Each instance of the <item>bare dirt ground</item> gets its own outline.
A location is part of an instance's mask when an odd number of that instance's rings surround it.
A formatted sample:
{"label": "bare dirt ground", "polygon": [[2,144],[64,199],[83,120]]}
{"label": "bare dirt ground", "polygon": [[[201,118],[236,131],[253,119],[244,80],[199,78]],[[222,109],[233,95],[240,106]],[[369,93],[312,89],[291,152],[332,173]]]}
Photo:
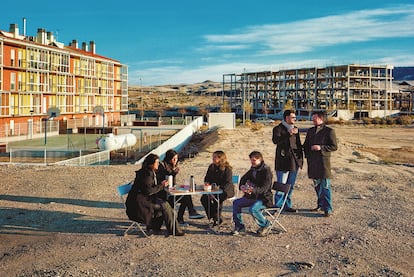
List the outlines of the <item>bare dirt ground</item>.
{"label": "bare dirt ground", "polygon": [[[300,170],[293,198],[295,207],[300,211],[295,214],[284,214],[281,221],[287,229],[287,233],[276,231],[266,237],[257,237],[254,233],[257,227],[249,215],[244,215],[250,234],[243,237],[231,237],[231,205],[225,201],[224,214],[225,220],[219,234],[209,230],[206,219],[190,220],[184,237],[168,237],[157,235],[146,238],[136,232],[124,237],[123,233],[129,224],[116,191],[117,185],[133,180],[136,165],[81,167],[0,165],[0,276],[368,276],[414,276],[414,208],[413,204],[414,182],[413,128],[405,127],[383,128],[335,126],[340,148],[333,156],[333,190],[334,216],[327,218],[309,210],[315,207],[316,199],[311,182],[306,175],[306,169]],[[236,174],[243,174],[249,167],[248,154],[253,150],[262,151],[268,164],[273,168],[275,146],[271,143],[271,126],[253,132],[248,128],[238,128],[234,130],[219,130],[217,137],[194,157],[181,162],[180,182],[194,174],[197,183],[201,183],[214,150],[225,150]],[[202,212],[199,198],[193,198],[198,210]]]}

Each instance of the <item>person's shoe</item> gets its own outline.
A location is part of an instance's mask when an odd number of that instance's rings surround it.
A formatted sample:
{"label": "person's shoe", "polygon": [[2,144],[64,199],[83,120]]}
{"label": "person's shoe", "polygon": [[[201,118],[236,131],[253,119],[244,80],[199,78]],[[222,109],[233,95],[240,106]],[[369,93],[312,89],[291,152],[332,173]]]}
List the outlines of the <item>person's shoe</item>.
{"label": "person's shoe", "polygon": [[298,210],[290,207],[286,207],[282,210],[285,212],[287,212],[296,213],[297,211]]}
{"label": "person's shoe", "polygon": [[243,227],[239,229],[235,229],[232,233],[233,236],[242,236],[246,234],[246,231],[244,227]]}
{"label": "person's shoe", "polygon": [[332,212],[325,211],[324,213],[324,217],[331,217],[332,216]]}
{"label": "person's shoe", "polygon": [[189,224],[182,219],[177,219],[178,224],[183,227],[187,227]]}
{"label": "person's shoe", "polygon": [[186,234],[182,231],[176,231],[175,236],[183,236]]}
{"label": "person's shoe", "polygon": [[194,211],[195,212],[192,212],[189,214],[189,218],[192,219],[201,219],[205,217],[205,216]]}
{"label": "person's shoe", "polygon": [[213,227],[221,225],[223,223],[223,219],[221,217],[217,220],[218,219],[213,219]]}
{"label": "person's shoe", "polygon": [[257,232],[258,235],[262,237],[266,236],[269,232],[271,228],[272,227],[270,223],[269,223],[264,227],[260,227]]}
{"label": "person's shoe", "polygon": [[317,212],[321,210],[321,208],[319,207],[315,208],[310,210],[316,212]]}

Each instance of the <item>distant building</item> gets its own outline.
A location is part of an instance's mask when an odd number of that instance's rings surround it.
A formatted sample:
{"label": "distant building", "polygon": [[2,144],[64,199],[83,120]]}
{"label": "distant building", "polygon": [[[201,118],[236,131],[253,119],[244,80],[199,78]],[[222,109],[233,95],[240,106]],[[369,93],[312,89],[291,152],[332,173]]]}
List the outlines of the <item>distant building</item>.
{"label": "distant building", "polygon": [[223,74],[223,89],[229,100],[229,104],[236,113],[240,114],[247,113],[246,102],[252,116],[264,116],[281,119],[283,111],[286,105],[295,109],[300,116],[309,118],[310,112],[314,110],[327,110],[329,114],[344,119],[367,117],[382,117],[400,112],[401,108],[409,112],[413,109],[412,94],[400,87],[393,79],[393,65],[365,65],[350,64],[344,65],[290,69],[282,69],[278,71],[270,71]]}
{"label": "distant building", "polygon": [[[48,116],[48,109],[59,110],[60,114],[53,121],[66,122],[65,127],[94,126],[107,126],[120,121],[120,114],[128,110],[128,68],[118,61],[96,54],[96,46],[93,40],[78,47],[78,43],[75,39],[66,46],[55,39],[53,34],[43,29],[38,29],[36,36],[26,36],[26,31],[20,33],[17,24],[11,24],[9,32],[0,30],[0,139],[5,136],[16,135],[17,124],[40,123]],[[19,127],[19,134],[24,136],[24,131]]]}

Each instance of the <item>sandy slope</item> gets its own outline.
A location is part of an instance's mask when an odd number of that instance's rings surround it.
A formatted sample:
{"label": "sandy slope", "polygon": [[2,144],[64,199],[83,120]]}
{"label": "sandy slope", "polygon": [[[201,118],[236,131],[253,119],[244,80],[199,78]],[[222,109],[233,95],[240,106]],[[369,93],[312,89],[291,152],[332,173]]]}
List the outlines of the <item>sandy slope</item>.
{"label": "sandy slope", "polygon": [[[305,170],[300,171],[294,195],[294,206],[301,210],[296,214],[285,214],[281,220],[288,229],[287,233],[276,232],[264,238],[258,237],[253,234],[240,238],[229,235],[232,228],[230,223],[231,211],[230,203],[226,203],[224,216],[226,220],[219,235],[209,230],[205,219],[191,220],[186,236],[177,238],[158,235],[147,239],[135,234],[125,237],[121,236],[127,225],[120,201],[116,193],[116,186],[133,178],[136,165],[89,167],[39,167],[6,165],[0,166],[0,276],[253,276],[323,276],[340,275],[363,276],[414,276],[414,242],[414,209],[412,200],[414,195],[414,167],[392,164],[366,151],[368,147],[383,149],[383,153],[392,149],[413,149],[413,128],[380,128],[336,127],[340,149],[333,155],[334,216],[329,219],[308,210],[315,206],[315,195]],[[235,130],[220,130],[218,140],[194,157],[181,163],[180,182],[194,174],[198,183],[202,181],[213,151],[219,149],[226,151],[235,173],[243,174],[249,168],[248,153],[254,150],[262,151],[268,164],[273,167],[274,147],[271,141],[271,126],[254,132],[247,128],[239,128]],[[256,225],[246,213],[245,218],[251,232],[256,231]],[[198,199],[194,199],[198,210],[202,210]]]}

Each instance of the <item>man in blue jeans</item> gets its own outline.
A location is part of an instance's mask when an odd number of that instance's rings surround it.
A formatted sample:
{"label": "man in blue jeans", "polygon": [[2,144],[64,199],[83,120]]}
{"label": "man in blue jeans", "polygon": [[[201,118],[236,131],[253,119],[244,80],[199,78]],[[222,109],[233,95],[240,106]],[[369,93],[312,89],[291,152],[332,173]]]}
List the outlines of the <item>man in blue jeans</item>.
{"label": "man in blue jeans", "polygon": [[238,199],[233,202],[233,220],[235,224],[235,228],[232,235],[241,235],[246,233],[242,218],[242,208],[249,207],[249,211],[255,219],[260,228],[256,231],[259,236],[263,236],[268,233],[268,229],[271,228],[271,224],[262,213],[262,209],[268,207],[272,207],[272,194],[271,190],[272,182],[272,173],[270,167],[265,164],[261,153],[257,151],[252,151],[249,156],[251,164],[251,168],[241,177],[239,186],[240,190],[244,192],[244,196]]}
{"label": "man in blue jeans", "polygon": [[[291,200],[298,171],[303,165],[303,153],[298,128],[294,125],[296,121],[296,116],[294,110],[285,110],[283,116],[283,121],[272,129],[272,142],[277,145],[275,157],[275,167],[277,182],[291,185],[285,205],[284,211],[289,212],[296,212],[297,210],[292,207],[292,200]],[[283,192],[276,192],[274,197],[275,207],[281,207],[283,202],[284,194]]]}
{"label": "man in blue jeans", "polygon": [[305,157],[307,158],[308,170],[308,177],[313,179],[318,200],[317,203],[317,208],[313,210],[323,209],[325,217],[331,216],[333,209],[332,204],[331,181],[331,165],[330,161],[331,153],[332,152],[337,150],[337,141],[335,131],[325,124],[327,117],[325,111],[316,111],[312,113],[312,119],[314,126],[308,130],[304,144]]}

